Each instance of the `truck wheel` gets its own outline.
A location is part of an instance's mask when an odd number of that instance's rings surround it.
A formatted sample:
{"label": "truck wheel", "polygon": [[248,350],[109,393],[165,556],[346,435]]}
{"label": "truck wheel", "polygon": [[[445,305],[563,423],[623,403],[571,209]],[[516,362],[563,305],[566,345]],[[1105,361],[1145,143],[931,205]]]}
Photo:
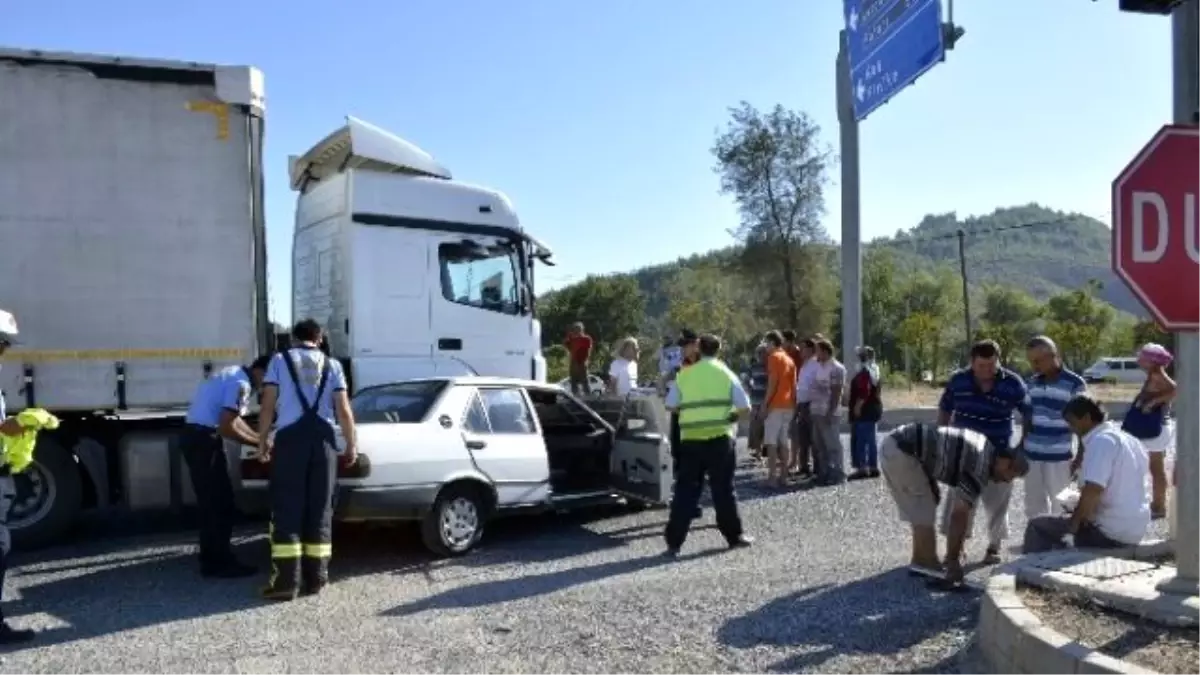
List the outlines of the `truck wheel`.
{"label": "truck wheel", "polygon": [[81,508],[83,494],[80,470],[72,454],[53,437],[44,436],[38,440],[33,463],[23,472],[14,476],[16,496],[9,514],[8,523],[16,546],[27,550],[55,543],[72,527]]}
{"label": "truck wheel", "polygon": [[432,508],[422,521],[421,531],[423,542],[428,549],[440,557],[459,557],[470,551],[482,537],[486,520],[488,506],[481,489],[465,484],[447,486],[439,494]]}

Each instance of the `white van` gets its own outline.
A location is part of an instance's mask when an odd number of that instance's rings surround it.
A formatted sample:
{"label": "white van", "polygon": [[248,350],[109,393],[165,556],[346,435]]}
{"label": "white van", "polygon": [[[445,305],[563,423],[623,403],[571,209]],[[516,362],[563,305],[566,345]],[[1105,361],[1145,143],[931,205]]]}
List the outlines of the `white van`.
{"label": "white van", "polygon": [[551,250],[523,231],[509,199],[497,191],[454,181],[449,171],[420,148],[373,125],[348,116],[346,124],[299,157],[290,158],[290,186],[299,193],[293,248],[293,318],[314,318],[326,327],[331,355],[345,362],[352,390],[413,378],[482,375],[546,381],[546,366],[540,351],[540,325],[534,316],[534,261],[550,264]]}
{"label": "white van", "polygon": [[1146,373],[1138,366],[1136,358],[1118,357],[1102,357],[1080,374],[1089,382],[1103,382],[1107,381],[1121,383],[1141,384],[1146,381]]}

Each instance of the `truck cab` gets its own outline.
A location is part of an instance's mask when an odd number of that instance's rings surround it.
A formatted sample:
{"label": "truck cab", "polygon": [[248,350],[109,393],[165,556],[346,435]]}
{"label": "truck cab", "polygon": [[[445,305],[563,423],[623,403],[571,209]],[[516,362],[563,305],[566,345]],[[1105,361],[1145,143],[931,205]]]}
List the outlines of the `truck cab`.
{"label": "truck cab", "polygon": [[421,148],[368,123],[348,116],[346,124],[300,156],[290,158],[290,185],[298,194],[293,251],[293,318],[314,318],[326,326],[330,353],[345,364],[352,390],[413,378],[483,375],[546,381],[546,365],[540,351],[540,325],[535,316],[534,274],[537,263],[551,264],[551,250],[523,230],[509,199],[499,191],[455,181],[449,171]]}

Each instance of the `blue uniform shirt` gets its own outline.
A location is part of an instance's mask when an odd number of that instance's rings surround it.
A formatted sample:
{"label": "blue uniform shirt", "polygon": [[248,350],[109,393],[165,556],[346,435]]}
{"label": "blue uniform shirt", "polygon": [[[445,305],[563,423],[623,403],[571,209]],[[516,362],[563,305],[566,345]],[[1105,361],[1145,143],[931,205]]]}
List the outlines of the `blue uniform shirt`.
{"label": "blue uniform shirt", "polygon": [[1010,449],[1013,430],[1013,412],[1019,410],[1026,415],[1029,403],[1027,389],[1022,379],[1011,370],[999,368],[991,391],[984,393],[978,386],[971,369],[959,370],[952,375],[939,402],[939,411],[952,414],[952,426],[973,430],[983,434],[999,452],[1005,453]]}
{"label": "blue uniform shirt", "polygon": [[1030,426],[1024,441],[1025,452],[1029,460],[1049,462],[1067,461],[1071,459],[1074,446],[1074,436],[1062,415],[1066,403],[1074,396],[1087,390],[1084,378],[1063,367],[1055,380],[1051,381],[1039,374],[1032,376],[1028,381],[1029,410],[1023,412]]}
{"label": "blue uniform shirt", "polygon": [[[340,362],[329,358],[317,348],[300,347],[291,349],[286,352],[294,364],[307,405],[316,407],[318,416],[334,425],[333,392],[347,390],[347,385]],[[303,415],[304,409],[284,359],[284,354],[277,354],[271,359],[263,383],[279,386],[276,408],[276,428],[281,429],[298,421]],[[320,401],[314,401],[320,381],[322,368],[329,368],[328,380]]]}
{"label": "blue uniform shirt", "polygon": [[216,372],[198,386],[189,407],[186,419],[187,423],[208,427],[213,429],[218,428],[222,410],[229,410],[240,416],[246,415],[252,385],[251,380],[245,369],[240,366],[232,366]]}

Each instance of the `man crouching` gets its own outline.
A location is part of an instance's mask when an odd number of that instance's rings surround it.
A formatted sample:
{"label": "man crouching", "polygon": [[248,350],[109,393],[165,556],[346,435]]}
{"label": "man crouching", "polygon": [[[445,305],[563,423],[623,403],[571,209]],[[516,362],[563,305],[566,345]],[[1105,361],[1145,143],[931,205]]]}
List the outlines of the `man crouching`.
{"label": "man crouching", "polygon": [[[886,435],[879,446],[882,472],[897,504],[901,520],[912,525],[913,537],[911,563],[913,575],[943,572],[946,583],[957,586],[963,581],[962,552],[964,539],[971,524],[971,512],[988,482],[1008,482],[1028,472],[1028,465],[1024,458],[1008,452],[998,452],[982,434],[971,430],[917,423],[901,426]],[[937,509],[941,496],[941,483],[952,488],[952,508],[948,530],[944,566],[938,563],[935,523]]]}

